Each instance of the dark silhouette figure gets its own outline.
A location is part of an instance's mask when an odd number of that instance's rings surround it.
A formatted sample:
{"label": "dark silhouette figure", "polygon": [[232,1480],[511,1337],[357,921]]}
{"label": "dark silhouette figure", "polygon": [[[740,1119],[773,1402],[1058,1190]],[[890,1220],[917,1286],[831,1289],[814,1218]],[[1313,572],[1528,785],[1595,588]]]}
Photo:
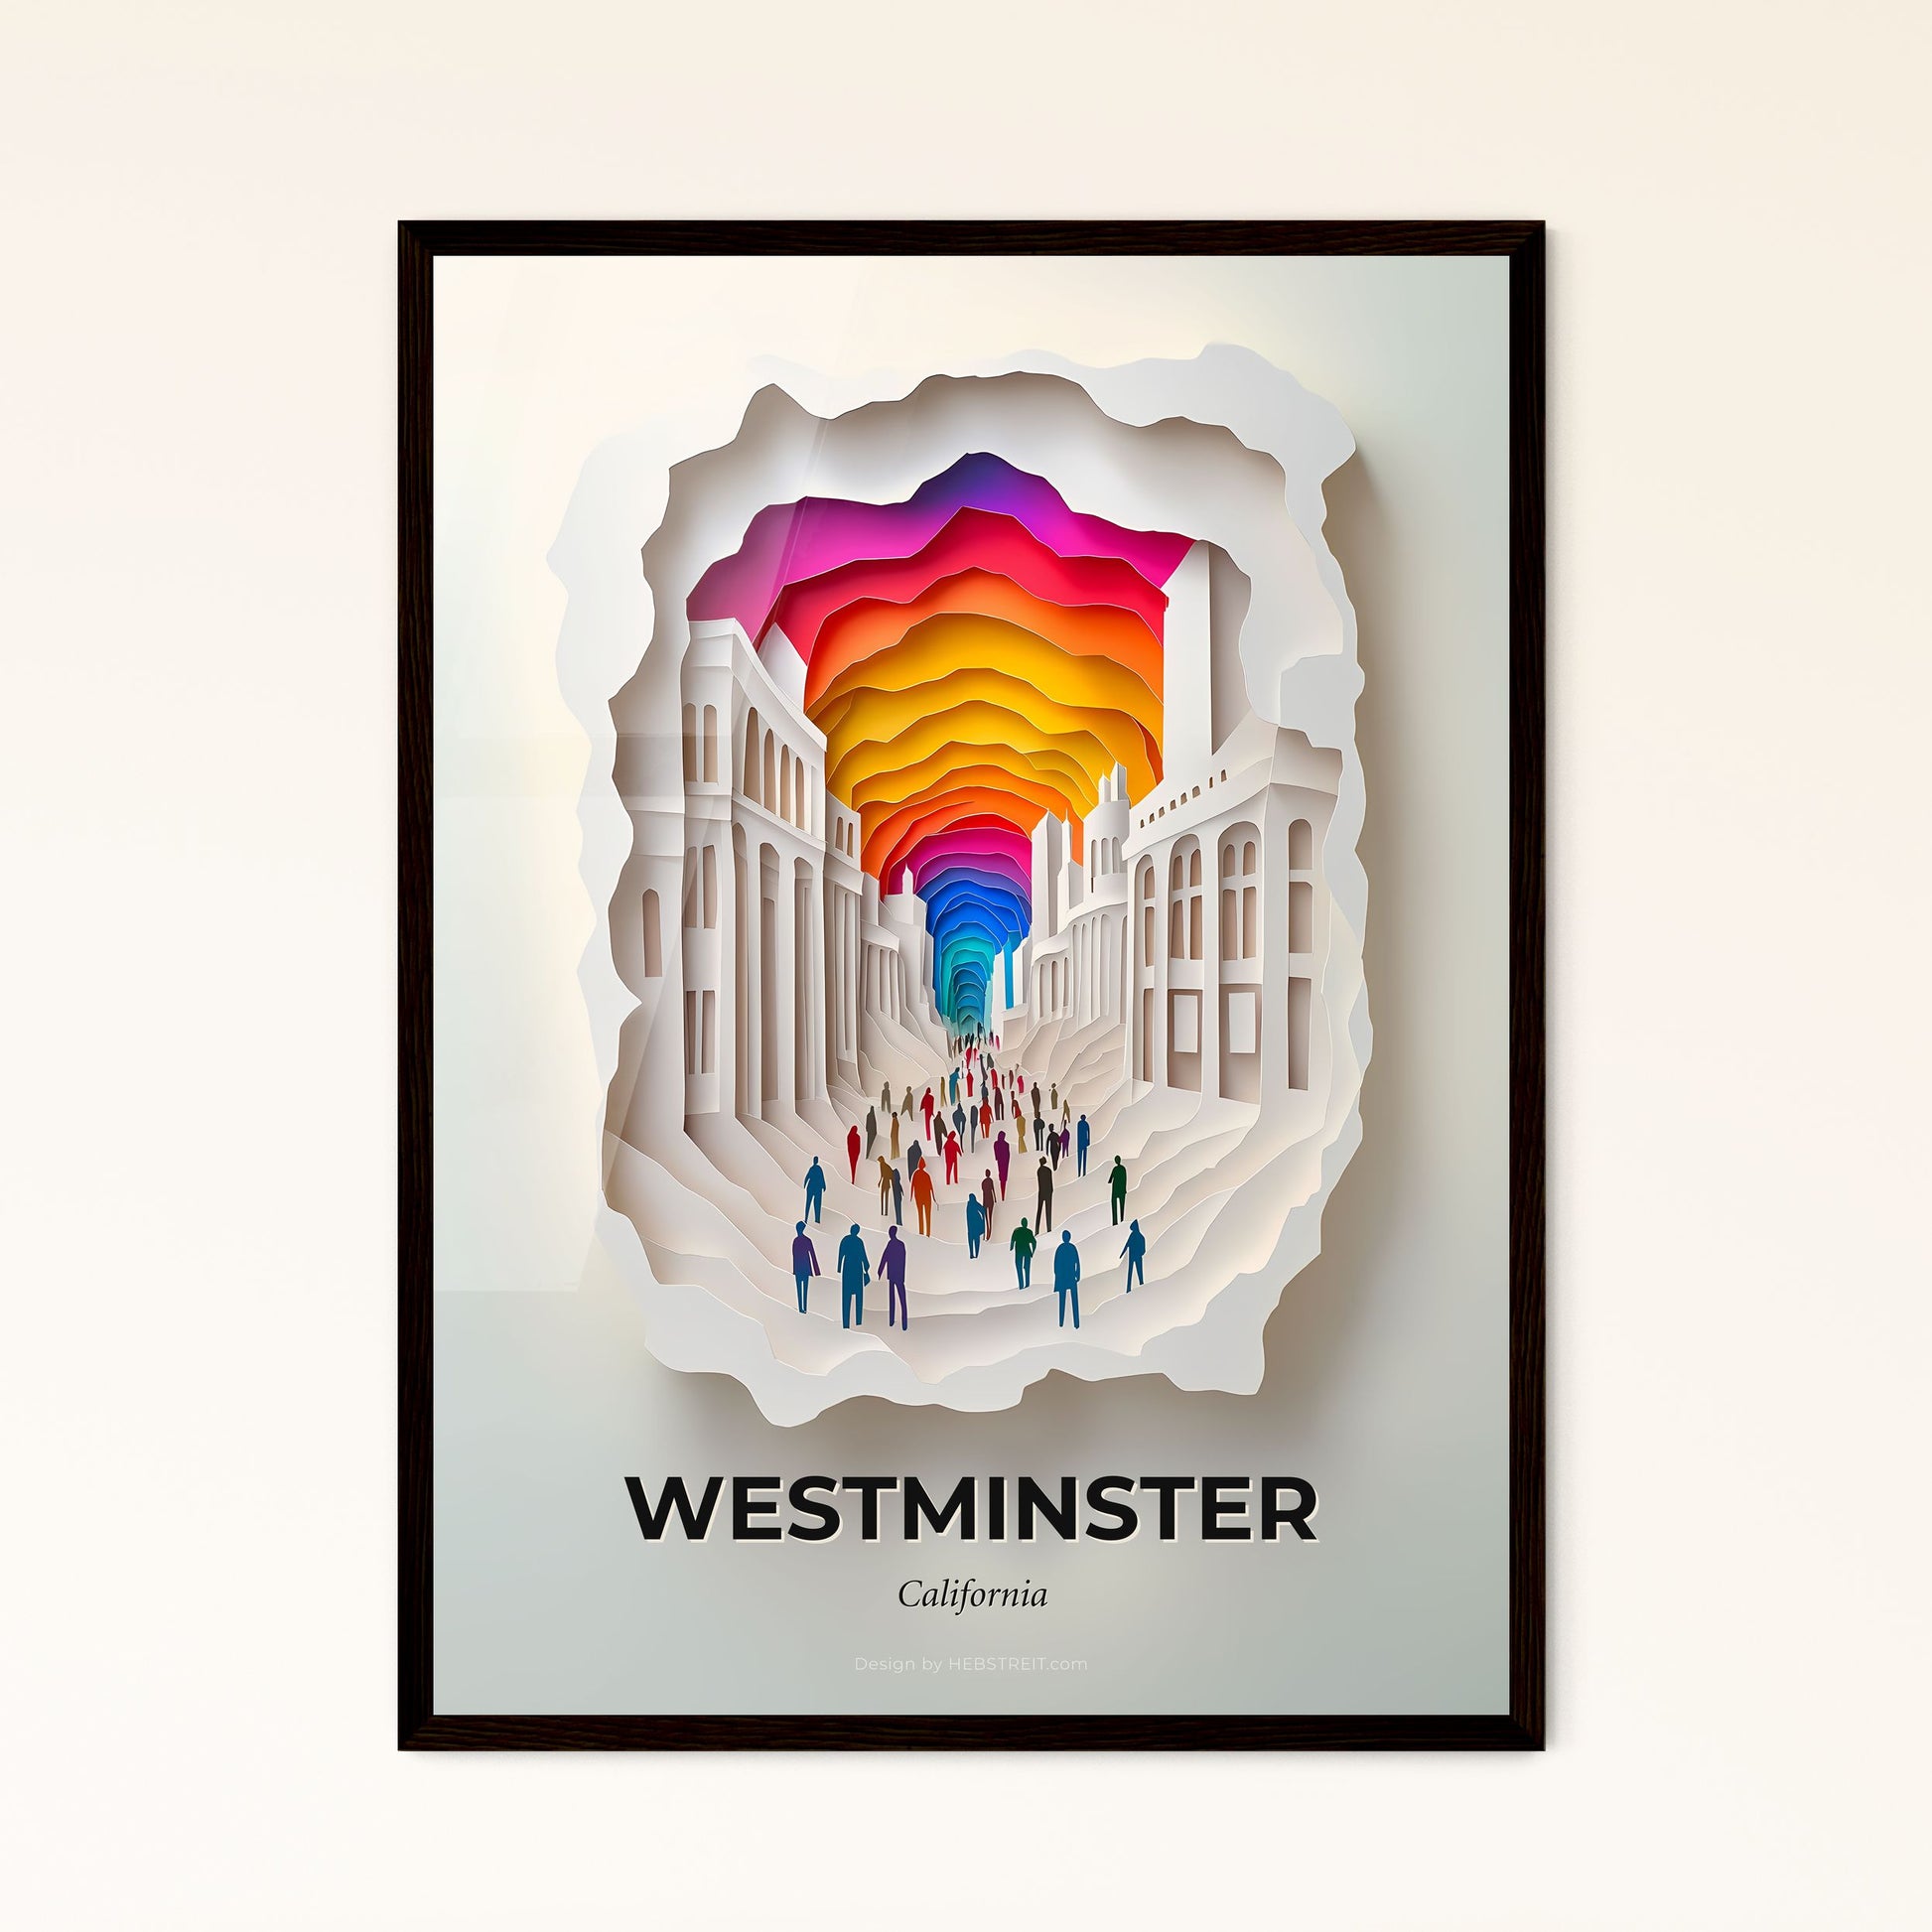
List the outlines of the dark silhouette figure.
{"label": "dark silhouette figure", "polygon": [[1009,1245],[1015,1256],[1018,1288],[1023,1290],[1031,1286],[1031,1264],[1036,1245],[1036,1238],[1024,1215],[1011,1237]]}
{"label": "dark silhouette figure", "polygon": [[852,1181],[856,1183],[856,1171],[861,1151],[861,1138],[859,1126],[855,1123],[849,1131],[846,1143],[849,1159]]}
{"label": "dark silhouette figure", "polygon": [[1129,1234],[1121,1252],[1127,1258],[1127,1293],[1131,1293],[1137,1277],[1145,1285],[1144,1261],[1147,1243],[1136,1219],[1129,1223]]}
{"label": "dark silhouette figure", "polygon": [[1053,1178],[1046,1160],[1042,1155],[1038,1162],[1036,1173],[1036,1225],[1040,1232],[1050,1231],[1053,1190]]}
{"label": "dark silhouette figure", "polygon": [[820,1270],[813,1244],[805,1232],[805,1224],[802,1220],[795,1224],[795,1237],[792,1246],[792,1270],[799,1313],[807,1312],[808,1286],[810,1278],[819,1274]]}
{"label": "dark silhouette figure", "polygon": [[804,1178],[806,1216],[822,1224],[822,1206],[827,1182],[819,1161],[815,1157]]}
{"label": "dark silhouette figure", "polygon": [[877,1109],[869,1105],[866,1121],[866,1133],[865,1150],[866,1158],[872,1158],[878,1133]]}
{"label": "dark silhouette figure", "polygon": [[1077,1157],[1077,1173],[1082,1176],[1086,1174],[1091,1136],[1091,1132],[1086,1116],[1083,1112],[1079,1117],[1075,1135],[1075,1145]]}
{"label": "dark silhouette figure", "polygon": [[1112,1222],[1117,1225],[1125,1216],[1125,1204],[1128,1186],[1128,1176],[1123,1157],[1117,1156],[1109,1176],[1112,1207]]}
{"label": "dark silhouette figure", "polygon": [[892,1217],[895,1222],[902,1221],[904,1183],[898,1169],[894,1169],[891,1173],[892,1195],[893,1204]]}
{"label": "dark silhouette figure", "polygon": [[1006,1195],[1012,1149],[1003,1128],[995,1142],[994,1151],[999,1176],[1000,1195],[1003,1199]]}
{"label": "dark silhouette figure", "polygon": [[1062,1146],[1061,1136],[1057,1132],[1049,1133],[1047,1145],[1052,1167],[1056,1173],[1061,1156]]}
{"label": "dark silhouette figure", "polygon": [[885,1157],[881,1156],[878,1160],[880,1192],[880,1210],[883,1218],[887,1211],[894,1182],[895,1171]]}
{"label": "dark silhouette figure", "polygon": [[841,1242],[837,1258],[842,1287],[842,1327],[851,1327],[855,1319],[864,1325],[863,1288],[871,1278],[872,1270],[858,1224],[854,1223]]}
{"label": "dark silhouette figure", "polygon": [[965,1113],[959,1106],[955,1105],[951,1117],[954,1132],[963,1139],[967,1133],[967,1125]]}
{"label": "dark silhouette figure", "polygon": [[909,1329],[905,1288],[906,1251],[896,1226],[889,1227],[888,1239],[881,1256],[880,1272],[887,1284],[889,1328],[893,1325],[896,1308],[899,1325]]}
{"label": "dark silhouette figure", "polygon": [[996,1188],[992,1173],[990,1169],[985,1172],[980,1194],[984,1212],[984,1225],[989,1235],[993,1230],[996,1196]]}
{"label": "dark silhouette figure", "polygon": [[1053,1250],[1054,1284],[1058,1300],[1058,1324],[1064,1327],[1070,1303],[1075,1330],[1080,1326],[1078,1288],[1081,1272],[1080,1255],[1072,1243],[1071,1232],[1062,1230],[1060,1245]]}
{"label": "dark silhouette figure", "polygon": [[965,1204],[965,1220],[969,1257],[977,1258],[986,1228],[986,1214],[979,1194],[968,1193]]}
{"label": "dark silhouette figure", "polygon": [[897,1161],[899,1154],[899,1116],[895,1112],[890,1120],[889,1151],[892,1161]]}

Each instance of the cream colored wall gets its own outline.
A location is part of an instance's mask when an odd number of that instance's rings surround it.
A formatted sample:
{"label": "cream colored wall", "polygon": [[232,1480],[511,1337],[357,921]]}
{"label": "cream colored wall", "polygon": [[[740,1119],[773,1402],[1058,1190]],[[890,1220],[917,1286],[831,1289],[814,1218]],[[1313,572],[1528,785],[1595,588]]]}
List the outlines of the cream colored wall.
{"label": "cream colored wall", "polygon": [[[1922,6],[1408,4],[802,9],[344,4],[301,11],[221,4],[14,8],[0,59],[0,176],[7,184],[3,842],[10,862],[6,1188],[8,1529],[6,1915],[36,1926],[901,1926],[1245,1923],[1407,1928],[1918,1927],[1932,1914],[1920,1836],[1928,1561],[1916,1521],[1928,1329],[1925,722],[1927,17]],[[400,214],[1544,214],[1551,251],[1552,1751],[1540,1759],[403,1761],[392,1752],[394,218]],[[1411,449],[1341,503],[1364,638],[1412,616],[1408,585],[1361,574],[1433,454]],[[1324,394],[1434,322],[1363,314],[1294,363]],[[564,730],[514,762],[472,749],[476,813],[582,776]],[[488,514],[542,521],[560,480],[529,472]],[[1400,438],[1369,401],[1349,412],[1362,443]],[[995,1817],[994,1855],[952,1857]]]}

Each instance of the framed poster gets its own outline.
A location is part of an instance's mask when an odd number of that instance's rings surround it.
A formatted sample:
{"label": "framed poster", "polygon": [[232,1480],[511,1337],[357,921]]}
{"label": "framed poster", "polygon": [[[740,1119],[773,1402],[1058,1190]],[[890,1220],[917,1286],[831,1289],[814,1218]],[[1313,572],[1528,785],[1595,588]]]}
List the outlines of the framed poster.
{"label": "framed poster", "polygon": [[400,234],[401,1741],[409,1747],[1539,1747],[1542,1720],[1542,233],[1539,223],[404,223]]}

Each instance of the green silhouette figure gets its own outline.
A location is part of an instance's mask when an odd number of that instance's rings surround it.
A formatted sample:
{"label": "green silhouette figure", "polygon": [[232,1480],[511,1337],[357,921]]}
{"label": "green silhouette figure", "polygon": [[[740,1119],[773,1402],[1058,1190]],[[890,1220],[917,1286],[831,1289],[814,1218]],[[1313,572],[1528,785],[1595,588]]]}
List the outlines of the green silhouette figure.
{"label": "green silhouette figure", "polygon": [[1029,1225],[1027,1218],[1023,1216],[1011,1237],[1009,1245],[1015,1256],[1018,1287],[1023,1290],[1031,1286],[1031,1264],[1036,1245],[1036,1237]]}

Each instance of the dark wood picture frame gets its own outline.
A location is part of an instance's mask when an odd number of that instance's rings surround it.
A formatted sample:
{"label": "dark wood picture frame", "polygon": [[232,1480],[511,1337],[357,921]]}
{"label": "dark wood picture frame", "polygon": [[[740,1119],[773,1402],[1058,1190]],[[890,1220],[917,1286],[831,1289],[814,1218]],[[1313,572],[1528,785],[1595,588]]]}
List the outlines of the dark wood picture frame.
{"label": "dark wood picture frame", "polygon": [[[399,1742],[405,1749],[1541,1749],[1544,1739],[1544,228],[1540,221],[405,221],[399,224]],[[1459,1716],[437,1716],[432,1705],[432,266],[439,255],[1490,255],[1508,259],[1510,363],[1510,1417],[1509,1417],[1509,1707],[1506,1714]]]}

